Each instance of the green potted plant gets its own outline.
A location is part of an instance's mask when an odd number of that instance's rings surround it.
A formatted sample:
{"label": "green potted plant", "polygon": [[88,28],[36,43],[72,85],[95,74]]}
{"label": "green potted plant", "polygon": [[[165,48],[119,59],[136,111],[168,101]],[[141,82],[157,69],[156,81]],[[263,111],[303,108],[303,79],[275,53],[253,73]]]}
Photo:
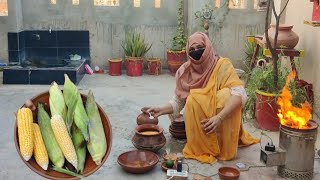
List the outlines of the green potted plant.
{"label": "green potted plant", "polygon": [[172,39],[170,48],[167,48],[166,52],[167,56],[167,62],[168,68],[171,73],[171,74],[175,74],[175,73],[178,69],[186,60],[186,48],[185,50],[187,39],[186,41],[186,36],[184,30],[184,16],[183,7],[184,5],[183,0],[179,0],[178,15],[178,22],[176,30]]}
{"label": "green potted plant", "polygon": [[[254,68],[251,74],[250,80],[247,84],[246,89],[248,95],[248,99],[245,106],[245,111],[244,115],[250,114],[252,119],[255,119],[255,126],[259,128],[264,130],[277,131],[279,128],[279,120],[277,115],[278,111],[277,98],[279,95],[281,90],[274,91],[274,85],[273,66],[270,64],[265,64],[260,67]],[[286,77],[288,74],[288,69],[283,69],[278,71],[278,87],[282,88],[285,84]]]}
{"label": "green potted plant", "polygon": [[152,46],[152,44],[150,44],[146,43],[144,37],[141,36],[140,33],[129,33],[126,38],[124,42],[121,45],[125,52],[125,59],[126,71],[128,76],[141,76],[143,73],[143,69],[144,55],[149,51]]}

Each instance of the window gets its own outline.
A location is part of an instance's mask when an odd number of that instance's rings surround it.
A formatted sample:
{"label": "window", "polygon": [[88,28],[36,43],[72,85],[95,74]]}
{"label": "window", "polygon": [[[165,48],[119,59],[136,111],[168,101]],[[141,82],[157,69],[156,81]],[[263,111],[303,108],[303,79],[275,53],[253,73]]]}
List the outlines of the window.
{"label": "window", "polygon": [[140,0],[134,0],[134,7],[140,7]]}
{"label": "window", "polygon": [[229,0],[229,8],[234,9],[241,9],[246,8],[246,4],[245,6],[246,1],[244,0]]}
{"label": "window", "polygon": [[220,0],[216,0],[215,8],[216,7],[220,7],[221,5],[221,4]]}
{"label": "window", "polygon": [[72,0],[72,4],[75,5],[79,5],[79,0]]}
{"label": "window", "polygon": [[8,7],[7,0],[0,0],[0,16],[8,16]]}
{"label": "window", "polygon": [[94,0],[94,5],[97,6],[119,6],[119,0]]}
{"label": "window", "polygon": [[50,3],[56,5],[57,1],[56,3],[56,0],[50,0]]}
{"label": "window", "polygon": [[160,8],[161,6],[161,0],[155,0],[155,8]]}

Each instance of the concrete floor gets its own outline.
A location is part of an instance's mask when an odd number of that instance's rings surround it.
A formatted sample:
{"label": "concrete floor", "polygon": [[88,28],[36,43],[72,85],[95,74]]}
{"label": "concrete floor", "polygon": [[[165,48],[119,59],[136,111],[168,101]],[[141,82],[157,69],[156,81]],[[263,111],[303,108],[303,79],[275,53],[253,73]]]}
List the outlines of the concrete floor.
{"label": "concrete floor", "polygon": [[[124,152],[135,149],[131,142],[133,134],[133,130],[136,125],[136,118],[139,113],[141,107],[166,103],[173,95],[175,83],[174,78],[167,73],[157,76],[152,76],[145,74],[141,77],[129,77],[125,75],[114,77],[104,74],[85,76],[78,86],[81,91],[85,93],[90,89],[93,91],[97,101],[103,108],[107,114],[111,122],[113,133],[112,149],[108,159],[103,166],[94,174],[86,179],[101,179],[114,180],[112,179],[125,180],[146,179],[161,180],[166,179],[166,175],[158,165],[152,171],[142,175],[134,175],[124,172],[118,164],[117,159],[118,155]],[[49,86],[45,85],[4,85],[0,84],[0,109],[1,119],[0,134],[2,146],[0,149],[0,175],[1,179],[43,179],[27,167],[18,156],[13,139],[13,130],[15,119],[13,114],[27,99],[36,95],[41,92],[48,90]],[[231,161],[219,162],[212,165],[202,164],[192,160],[185,160],[190,169],[190,174],[188,179],[192,179],[193,174],[201,174],[207,176],[213,176],[212,179],[219,179],[217,172],[218,168],[225,165],[229,165],[233,166],[238,162],[242,162],[250,166],[249,170],[241,172],[240,180],[256,180],[283,179],[277,176],[276,167],[254,167],[264,165],[259,162],[260,149],[260,145],[256,144],[245,148],[239,148],[237,157]],[[181,151],[185,142],[171,138],[169,131],[169,119],[165,116],[160,117],[159,125],[164,128],[164,133],[167,139],[168,144],[171,148],[171,151]],[[254,128],[251,123],[246,123],[244,128],[256,137],[260,138],[260,130]],[[320,168],[319,159],[316,159],[314,169],[314,179],[320,179]],[[267,134],[272,138],[275,144],[278,144],[278,132],[268,132]],[[162,155],[165,151],[165,147],[157,154]],[[266,143],[267,139],[263,137],[262,144]],[[320,144],[318,140],[315,146],[319,148]],[[2,74],[0,74],[1,79],[2,81]]]}

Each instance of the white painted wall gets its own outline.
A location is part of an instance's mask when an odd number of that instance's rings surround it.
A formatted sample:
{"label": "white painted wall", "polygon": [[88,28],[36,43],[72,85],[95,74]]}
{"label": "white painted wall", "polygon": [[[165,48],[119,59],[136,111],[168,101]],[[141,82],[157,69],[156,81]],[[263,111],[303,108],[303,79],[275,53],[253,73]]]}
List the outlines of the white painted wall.
{"label": "white painted wall", "polygon": [[[295,32],[299,35],[299,42],[295,49],[300,49],[305,50],[305,57],[297,59],[301,62],[301,70],[299,76],[303,79],[313,84],[314,88],[313,89],[317,96],[316,103],[314,107],[314,111],[318,114],[320,114],[320,69],[320,27],[314,27],[307,25],[302,22],[305,20],[311,20],[312,14],[313,4],[308,0],[291,0],[288,5],[286,10],[285,17],[285,23],[294,25],[293,30]],[[276,4],[279,5],[281,0],[276,0]],[[318,119],[315,115],[313,119]]]}

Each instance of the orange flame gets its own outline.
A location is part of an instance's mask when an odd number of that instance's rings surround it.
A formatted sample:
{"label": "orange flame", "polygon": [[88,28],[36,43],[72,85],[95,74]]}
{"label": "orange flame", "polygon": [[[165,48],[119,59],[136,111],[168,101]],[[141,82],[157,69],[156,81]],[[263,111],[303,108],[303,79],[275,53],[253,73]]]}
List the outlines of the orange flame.
{"label": "orange flame", "polygon": [[293,71],[287,76],[286,83],[282,90],[281,96],[278,98],[277,103],[278,103],[280,107],[278,115],[281,124],[292,128],[301,129],[308,129],[308,125],[307,124],[308,122],[311,118],[311,114],[312,108],[310,104],[307,101],[302,104],[301,103],[301,108],[295,107],[291,104],[292,96],[289,89],[289,85],[292,80],[294,80],[296,73],[297,72]]}

